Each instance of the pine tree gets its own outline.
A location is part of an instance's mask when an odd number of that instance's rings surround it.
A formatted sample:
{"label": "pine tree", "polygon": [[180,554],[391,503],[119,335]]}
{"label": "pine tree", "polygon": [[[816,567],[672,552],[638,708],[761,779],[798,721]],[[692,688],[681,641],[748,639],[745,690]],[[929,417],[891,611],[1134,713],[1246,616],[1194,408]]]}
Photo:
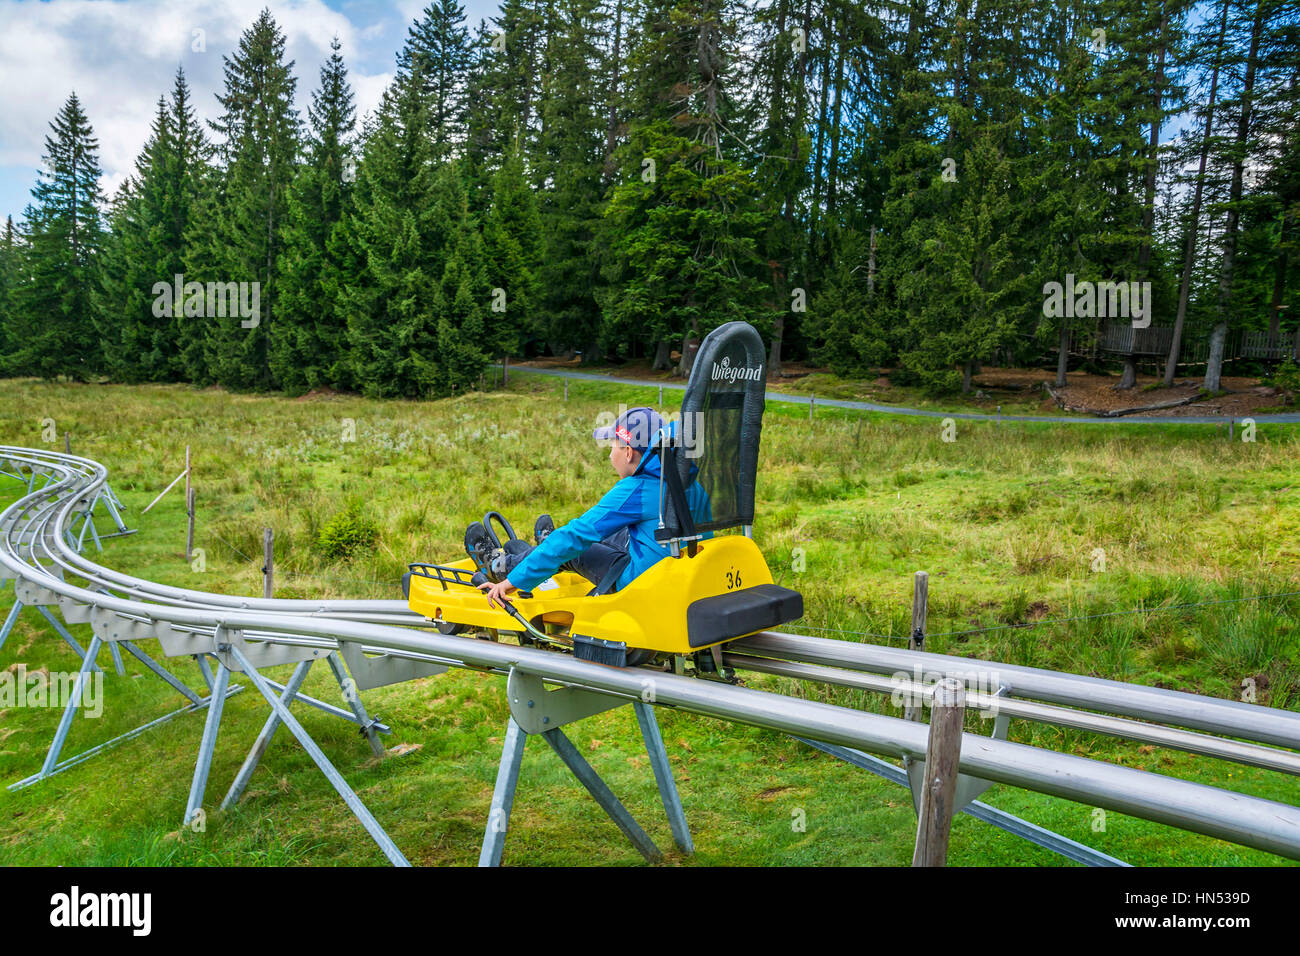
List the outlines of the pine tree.
{"label": "pine tree", "polygon": [[336,36],[331,45],[332,54],[320,70],[320,88],[314,91],[309,113],[311,128],[305,163],[298,168],[289,196],[283,248],[279,262],[281,277],[278,318],[270,333],[268,359],[273,377],[279,386],[294,394],[326,385],[338,387],[344,384],[343,360],[346,349],[346,323],[339,301],[346,280],[345,245],[334,236],[351,209],[351,194],[357,171],[352,140],[355,127],[354,97]]}
{"label": "pine tree", "polygon": [[52,132],[45,140],[44,164],[33,192],[34,204],[27,207],[22,231],[26,241],[25,269],[13,299],[10,333],[12,352],[11,367],[20,374],[35,374],[51,380],[62,374],[84,382],[100,371],[103,352],[95,321],[94,291],[97,283],[101,237],[98,142],[74,91],[51,123]]}
{"label": "pine tree", "polygon": [[14,319],[12,300],[15,286],[19,279],[19,257],[22,252],[13,222],[12,216],[7,216],[3,233],[0,237],[0,377],[7,374],[8,357],[12,348],[9,339],[9,331]]}
{"label": "pine tree", "polygon": [[540,301],[540,273],[542,253],[542,229],[535,196],[524,176],[522,162],[517,153],[511,153],[497,172],[492,182],[492,202],[483,231],[482,240],[486,266],[486,283],[492,290],[485,344],[494,356],[522,355],[528,345],[538,338],[543,326],[538,315]]}
{"label": "pine tree", "polygon": [[432,154],[435,160],[441,160],[450,154],[454,146],[464,142],[467,113],[467,75],[473,58],[463,6],[454,0],[435,0],[423,10],[422,18],[409,29],[407,40],[398,57],[399,78],[407,78],[418,72],[432,144]]}
{"label": "pine tree", "polygon": [[105,246],[99,308],[108,369],[113,378],[124,381],[174,381],[186,378],[181,358],[183,315],[169,296],[162,302],[154,290],[159,282],[173,287],[176,275],[184,273],[186,236],[197,194],[199,178],[212,152],[191,105],[189,87],[183,71],[178,69],[169,101],[160,97],[150,137],[136,163],[136,171],[113,204],[111,233]]}
{"label": "pine tree", "polygon": [[634,119],[627,144],[621,148],[623,180],[613,188],[605,214],[602,239],[609,253],[609,286],[600,293],[605,323],[601,343],[607,350],[630,344],[654,345],[665,339],[681,343],[679,374],[688,374],[687,341],[731,319],[746,318],[765,332],[769,315],[758,304],[756,236],[763,218],[755,203],[753,177],[722,151],[723,128],[733,107],[725,84],[736,31],[729,7],[716,0],[669,0],[648,4],[645,27],[629,59],[629,98]]}
{"label": "pine tree", "polygon": [[602,170],[606,132],[599,67],[602,59],[596,37],[606,23],[593,0],[557,0],[548,58],[550,65],[541,106],[542,128],[534,155],[535,178],[545,185],[537,193],[544,247],[540,270],[539,333],[557,354],[565,348],[582,348],[597,338],[601,314],[596,296],[601,283],[600,257],[595,246],[604,189]]}
{"label": "pine tree", "polygon": [[418,72],[397,81],[386,91],[374,125],[367,138],[359,167],[352,213],[344,218],[340,231],[352,265],[363,270],[340,296],[340,308],[347,322],[348,376],[369,397],[419,397],[433,394],[439,384],[436,294],[445,266],[444,254],[452,224],[440,222],[425,104]]}
{"label": "pine tree", "polygon": [[499,343],[502,332],[489,336],[487,316],[488,288],[485,251],[477,223],[470,214],[461,169],[454,163],[443,166],[438,172],[435,185],[437,234],[444,239],[445,263],[435,298],[433,311],[437,319],[435,360],[431,361],[428,355],[412,351],[411,365],[434,372],[434,394],[444,396],[468,390],[484,372],[489,357],[484,348],[488,343]]}
{"label": "pine tree", "polygon": [[296,82],[292,74],[293,63],[284,61],[285,37],[266,9],[242,36],[236,55],[225,58],[225,91],[217,96],[224,112],[210,127],[224,138],[219,148],[224,172],[207,248],[195,254],[193,261],[214,270],[196,281],[258,283],[259,314],[207,317],[209,331],[205,348],[214,381],[236,389],[259,389],[273,386],[267,353],[268,338],[276,320],[280,254],[287,213],[288,196],[298,150],[300,120],[292,105]]}

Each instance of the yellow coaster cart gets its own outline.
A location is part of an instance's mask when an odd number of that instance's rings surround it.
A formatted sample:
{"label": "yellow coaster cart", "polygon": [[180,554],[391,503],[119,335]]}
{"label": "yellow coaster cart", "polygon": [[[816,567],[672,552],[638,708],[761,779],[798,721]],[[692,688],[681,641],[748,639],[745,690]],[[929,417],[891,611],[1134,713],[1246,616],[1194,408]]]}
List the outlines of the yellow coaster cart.
{"label": "yellow coaster cart", "polygon": [[[505,610],[492,607],[470,579],[478,569],[470,558],[443,565],[414,563],[402,580],[410,609],[437,623],[441,632],[452,635],[478,628],[493,640],[512,632],[521,643],[571,649],[576,657],[617,666],[639,666],[660,658],[678,672],[730,679],[721,666],[721,644],[802,617],[802,595],[776,584],[760,550],[750,537],[754,514],[754,494],[765,387],[762,339],[749,323],[731,321],[708,334],[698,351],[682,405],[681,420],[672,438],[666,429],[655,442],[662,460],[661,527],[655,534],[668,555],[616,593],[597,594],[589,580],[563,570],[530,592],[517,592]],[[695,511],[686,505],[690,484],[698,483],[704,494],[694,493]],[[720,535],[715,532],[736,528],[744,533]]]}

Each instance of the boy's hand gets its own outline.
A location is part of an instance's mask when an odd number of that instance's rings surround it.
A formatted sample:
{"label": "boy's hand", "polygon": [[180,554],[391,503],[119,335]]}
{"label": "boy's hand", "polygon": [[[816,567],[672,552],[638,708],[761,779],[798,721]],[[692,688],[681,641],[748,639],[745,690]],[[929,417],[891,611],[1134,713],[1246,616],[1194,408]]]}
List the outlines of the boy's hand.
{"label": "boy's hand", "polygon": [[479,585],[480,590],[486,589],[485,594],[488,600],[489,605],[494,607],[501,606],[504,610],[504,604],[499,602],[503,602],[505,597],[509,594],[517,591],[516,587],[511,584],[507,579],[497,583],[484,583]]}

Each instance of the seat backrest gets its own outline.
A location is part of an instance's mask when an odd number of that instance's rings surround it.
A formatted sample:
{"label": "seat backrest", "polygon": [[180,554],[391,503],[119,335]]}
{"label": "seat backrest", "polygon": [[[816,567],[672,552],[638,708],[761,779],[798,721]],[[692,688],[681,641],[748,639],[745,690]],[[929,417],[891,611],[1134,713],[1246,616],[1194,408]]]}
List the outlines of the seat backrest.
{"label": "seat backrest", "polygon": [[[665,451],[663,468],[671,493],[664,495],[664,528],[656,535],[661,541],[753,524],[758,453],[765,400],[765,352],[761,338],[751,324],[732,320],[709,333],[698,350],[684,397],[678,429],[679,441]],[[679,483],[680,496],[671,487],[674,475]]]}

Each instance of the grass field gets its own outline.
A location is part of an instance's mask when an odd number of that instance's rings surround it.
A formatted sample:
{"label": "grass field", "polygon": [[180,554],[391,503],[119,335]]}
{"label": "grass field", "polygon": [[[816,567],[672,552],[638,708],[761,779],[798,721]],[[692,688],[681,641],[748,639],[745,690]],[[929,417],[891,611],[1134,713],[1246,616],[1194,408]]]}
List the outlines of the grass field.
{"label": "grass field", "polygon": [[[902,643],[909,625],[913,571],[931,572],[928,649],[1238,698],[1248,677],[1261,704],[1300,710],[1298,598],[1244,599],[1300,591],[1300,430],[1261,425],[1250,443],[1212,427],[958,423],[955,441],[944,441],[940,423],[819,408],[811,425],[806,409],[771,403],[765,418],[755,537],[779,581],[805,594],[803,633]],[[407,561],[457,557],[465,525],[494,507],[524,533],[542,510],[565,522],[585,510],[615,480],[606,455],[589,437],[599,412],[656,400],[655,389],[573,382],[520,374],[508,388],[439,402],[376,402],[346,395],[290,399],[178,387],[46,385],[32,381],[0,381],[0,443],[42,447],[42,420],[72,435],[73,451],[103,462],[138,534],[106,543],[101,563],[156,581],[217,592],[261,594],[261,529],[275,528],[278,597],[395,597]],[[206,833],[178,832],[203,720],[189,715],[35,787],[0,795],[0,862],[20,864],[376,864],[383,858],[301,749],[281,730],[238,809],[210,811]],[[692,859],[669,855],[669,865],[907,864],[916,826],[906,791],[768,732],[663,710],[659,717],[698,850]],[[365,694],[408,753],[377,760],[349,726],[311,709],[299,716],[409,858],[419,864],[472,864],[477,858],[507,717],[503,678],[458,671]],[[641,858],[545,746],[529,745],[505,853],[506,864],[636,864]],[[1279,865],[1287,860],[1110,812],[1098,832],[1093,808],[998,786],[981,799],[1138,865]],[[1294,778],[1078,732],[1013,723],[1010,738],[1288,802],[1300,798]],[[569,735],[662,848],[672,845],[632,714],[625,708],[570,727]],[[126,679],[107,674],[104,716],[75,722],[68,754],[178,707],[180,699],[130,665]],[[0,713],[0,779],[7,783],[37,771],[59,716],[57,710],[14,707]],[[1064,860],[965,816],[957,818],[950,859],[955,865],[1056,865]],[[214,809],[266,715],[251,687],[228,703],[206,801]],[[34,612],[26,611],[0,654],[0,668],[74,670],[77,659]],[[352,504],[382,529],[376,550],[348,561],[328,560],[315,545],[323,523]],[[184,562],[184,502],[176,490],[143,519],[138,512],[181,470],[187,443],[193,448],[202,574]],[[897,713],[887,699],[752,677],[750,685],[807,694],[877,712]],[[336,700],[327,667],[314,669],[306,692]],[[192,685],[200,681],[191,663],[167,662]],[[12,500],[20,486],[0,477],[0,498]],[[806,815],[806,833],[790,826],[798,810]]]}

